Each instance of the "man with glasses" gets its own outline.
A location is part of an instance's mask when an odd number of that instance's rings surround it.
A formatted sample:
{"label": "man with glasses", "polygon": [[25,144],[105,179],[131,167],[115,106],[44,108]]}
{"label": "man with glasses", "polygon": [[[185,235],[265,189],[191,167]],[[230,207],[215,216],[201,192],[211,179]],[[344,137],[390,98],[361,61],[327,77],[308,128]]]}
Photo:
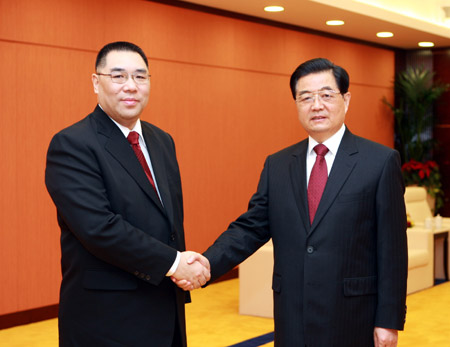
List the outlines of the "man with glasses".
{"label": "man with glasses", "polygon": [[[263,169],[257,191],[250,200],[249,209],[234,222],[229,227],[204,254],[210,260],[212,281],[244,260],[271,238],[273,242],[274,258],[273,280],[275,335],[275,346],[342,347],[397,346],[397,330],[402,330],[404,325],[407,269],[406,216],[403,195],[404,189],[398,152],[352,134],[344,124],[350,101],[349,78],[346,70],[321,57],[301,64],[291,76],[290,87],[297,107],[299,120],[310,137],[268,157]],[[187,282],[177,281],[181,288]]]}
{"label": "man with glasses", "polygon": [[98,54],[92,79],[94,90],[98,97],[98,104],[93,112],[85,118],[55,135],[49,146],[45,179],[48,190],[57,208],[58,223],[61,229],[62,279],[59,310],[59,337],[61,346],[186,346],[184,303],[189,300],[189,295],[176,287],[170,278],[185,279],[191,284],[189,289],[201,287],[210,277],[208,260],[195,252],[185,252],[181,182],[174,144],[171,136],[155,126],[139,119],[147,103],[150,90],[150,78],[146,55],[138,46],[127,42],[114,42],[103,47]]}

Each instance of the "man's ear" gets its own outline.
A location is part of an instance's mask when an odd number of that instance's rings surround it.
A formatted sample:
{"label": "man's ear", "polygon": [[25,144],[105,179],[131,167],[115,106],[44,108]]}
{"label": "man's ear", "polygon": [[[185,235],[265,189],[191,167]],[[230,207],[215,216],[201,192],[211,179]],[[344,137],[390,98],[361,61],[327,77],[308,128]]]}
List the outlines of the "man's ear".
{"label": "man's ear", "polygon": [[345,112],[347,112],[350,102],[351,97],[351,93],[350,92],[346,92],[348,93],[345,93],[343,97],[344,97],[345,108]]}
{"label": "man's ear", "polygon": [[92,81],[95,94],[98,94],[98,91],[99,79],[98,75],[94,73],[93,75],[92,73]]}

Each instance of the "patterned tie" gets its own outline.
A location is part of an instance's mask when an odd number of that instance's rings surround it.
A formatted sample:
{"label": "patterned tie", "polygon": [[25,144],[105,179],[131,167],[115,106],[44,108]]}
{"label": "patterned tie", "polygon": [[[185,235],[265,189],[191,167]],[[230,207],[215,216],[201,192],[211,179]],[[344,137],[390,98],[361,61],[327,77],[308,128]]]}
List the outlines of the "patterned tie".
{"label": "patterned tie", "polygon": [[134,151],[150,182],[157,196],[159,196],[158,195],[152,175],[144,156],[144,155],[139,144],[139,134],[135,131],[131,131],[133,132],[130,132],[127,138],[128,141],[131,145]]}
{"label": "patterned tie", "polygon": [[328,151],[328,149],[324,144],[319,144],[314,147],[314,150],[317,154],[315,163],[312,169],[309,181],[308,188],[308,203],[309,207],[310,223],[312,224],[316,212],[325,187],[327,181],[328,175],[327,166],[326,161],[324,157]]}

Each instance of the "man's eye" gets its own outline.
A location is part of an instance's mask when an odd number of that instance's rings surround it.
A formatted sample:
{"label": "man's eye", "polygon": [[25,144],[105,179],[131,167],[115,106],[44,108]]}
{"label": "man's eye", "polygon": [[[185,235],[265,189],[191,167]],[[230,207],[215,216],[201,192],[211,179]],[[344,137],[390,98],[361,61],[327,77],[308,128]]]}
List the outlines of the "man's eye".
{"label": "man's eye", "polygon": [[332,94],[328,93],[322,93],[321,96],[322,99],[328,99],[332,98]]}
{"label": "man's eye", "polygon": [[300,98],[301,102],[309,102],[312,98],[312,96],[310,95],[306,95]]}
{"label": "man's eye", "polygon": [[147,76],[145,75],[135,75],[135,79],[140,80],[138,81],[143,81],[147,80]]}
{"label": "man's eye", "polygon": [[111,77],[116,80],[120,80],[125,79],[125,75],[123,74],[112,74]]}

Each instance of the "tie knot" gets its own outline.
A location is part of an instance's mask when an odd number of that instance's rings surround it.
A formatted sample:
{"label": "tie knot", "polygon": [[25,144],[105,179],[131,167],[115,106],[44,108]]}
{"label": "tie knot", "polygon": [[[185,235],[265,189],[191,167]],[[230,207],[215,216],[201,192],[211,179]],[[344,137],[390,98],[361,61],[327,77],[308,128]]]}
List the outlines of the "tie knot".
{"label": "tie knot", "polygon": [[135,131],[131,131],[128,136],[127,139],[131,145],[134,145],[139,144],[139,133],[138,133]]}
{"label": "tie knot", "polygon": [[325,145],[321,144],[319,144],[314,147],[314,150],[318,156],[325,156],[328,151],[328,149]]}

